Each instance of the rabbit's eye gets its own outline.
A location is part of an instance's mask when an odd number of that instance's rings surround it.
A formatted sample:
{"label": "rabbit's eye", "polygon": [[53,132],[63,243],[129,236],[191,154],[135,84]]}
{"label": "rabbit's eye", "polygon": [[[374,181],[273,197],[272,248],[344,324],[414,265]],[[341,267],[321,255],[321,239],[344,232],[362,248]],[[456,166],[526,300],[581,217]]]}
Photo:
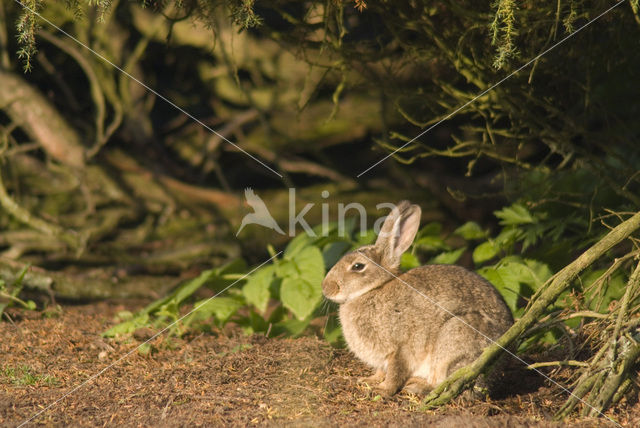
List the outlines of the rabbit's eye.
{"label": "rabbit's eye", "polygon": [[365,265],[362,263],[356,263],[352,265],[351,270],[354,271],[361,271],[364,269]]}

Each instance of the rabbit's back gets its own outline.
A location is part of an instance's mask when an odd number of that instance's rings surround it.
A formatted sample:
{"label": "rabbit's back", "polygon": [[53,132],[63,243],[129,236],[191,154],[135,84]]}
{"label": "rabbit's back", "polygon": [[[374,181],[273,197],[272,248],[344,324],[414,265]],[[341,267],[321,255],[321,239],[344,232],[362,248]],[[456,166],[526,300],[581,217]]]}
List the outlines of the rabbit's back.
{"label": "rabbit's back", "polygon": [[407,292],[411,292],[417,300],[416,305],[422,305],[425,309],[444,313],[444,318],[451,316],[461,316],[470,312],[483,314],[489,323],[509,327],[513,321],[511,313],[502,297],[494,286],[481,276],[460,266],[452,265],[434,265],[422,266],[411,270],[400,276],[395,280],[405,287]]}

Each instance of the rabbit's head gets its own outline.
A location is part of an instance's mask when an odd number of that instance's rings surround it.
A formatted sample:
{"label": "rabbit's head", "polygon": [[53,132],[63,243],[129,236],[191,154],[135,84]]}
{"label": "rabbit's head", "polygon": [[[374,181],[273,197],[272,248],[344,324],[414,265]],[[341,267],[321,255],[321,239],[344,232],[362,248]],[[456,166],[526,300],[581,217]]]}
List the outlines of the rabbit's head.
{"label": "rabbit's head", "polygon": [[327,298],[338,303],[343,303],[362,295],[386,283],[399,274],[400,259],[402,254],[408,249],[414,239],[420,225],[421,210],[419,206],[413,205],[408,201],[401,201],[391,212],[385,221],[374,245],[364,246],[343,256],[327,274],[322,284],[323,292]]}

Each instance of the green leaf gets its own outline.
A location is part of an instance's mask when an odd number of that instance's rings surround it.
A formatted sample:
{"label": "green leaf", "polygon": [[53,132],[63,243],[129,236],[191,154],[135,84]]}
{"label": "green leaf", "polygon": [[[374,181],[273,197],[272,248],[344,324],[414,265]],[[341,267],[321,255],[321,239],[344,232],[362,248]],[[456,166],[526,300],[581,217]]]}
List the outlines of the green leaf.
{"label": "green leaf", "polygon": [[510,310],[514,313],[517,311],[520,292],[520,283],[513,277],[512,273],[507,269],[489,267],[478,270],[478,273],[494,285],[501,294]]}
{"label": "green leaf", "polygon": [[294,260],[289,259],[285,259],[279,260],[275,266],[276,271],[276,275],[281,278],[292,277],[298,277],[300,274],[297,264]]}
{"label": "green leaf", "polygon": [[358,234],[356,237],[356,242],[358,247],[360,246],[372,244],[374,243],[377,237],[377,235],[373,229],[368,229],[364,235]]}
{"label": "green leaf", "polygon": [[299,252],[294,258],[294,261],[297,267],[297,271],[299,272],[299,277],[311,284],[320,288],[323,278],[324,280],[325,271],[324,260],[322,254],[318,248],[314,246],[310,246]]}
{"label": "green leaf", "polygon": [[235,282],[239,282],[238,277],[242,277],[244,273],[246,273],[248,269],[247,265],[244,259],[238,258],[220,267],[213,269],[213,274],[205,285],[210,289],[216,291],[220,291],[224,289]]}
{"label": "green leaf", "polygon": [[469,221],[456,229],[453,233],[467,240],[471,240],[480,239],[486,238],[488,234],[475,222]]}
{"label": "green leaf", "polygon": [[502,249],[507,249],[513,246],[513,245],[519,238],[522,234],[522,231],[519,229],[510,227],[502,230],[500,234],[494,239],[495,245]]}
{"label": "green leaf", "polygon": [[536,222],[536,220],[531,214],[527,208],[520,204],[517,203],[507,207],[493,213],[500,219],[501,219],[500,224],[505,226],[512,225],[530,224]]}
{"label": "green leaf", "polygon": [[532,276],[532,281],[531,285],[533,285],[535,290],[541,287],[553,274],[551,270],[547,264],[533,259],[525,259],[524,261],[526,266],[529,268]]}
{"label": "green leaf", "polygon": [[438,222],[431,222],[426,225],[419,231],[417,236],[419,237],[430,236],[439,236],[441,232],[442,228],[442,224]]}
{"label": "green leaf", "polygon": [[270,286],[274,278],[275,268],[273,265],[268,265],[261,268],[250,276],[242,289],[242,292],[247,302],[254,305],[262,314],[266,310],[268,302],[270,298]]}
{"label": "green leaf", "polygon": [[283,279],[280,291],[280,297],[284,306],[290,310],[299,320],[303,320],[309,316],[322,300],[321,283],[313,284],[302,278],[293,278],[289,277]]}
{"label": "green leaf", "polygon": [[339,324],[331,327],[327,326],[324,332],[324,339],[330,344],[334,346],[339,345],[342,341],[342,331]]}
{"label": "green leaf", "polygon": [[[617,273],[610,277],[600,286],[593,290],[590,290],[587,296],[589,303],[589,309],[602,313],[606,313],[612,301],[621,299],[625,291],[626,285],[626,280],[623,274]],[[590,285],[601,276],[605,272],[598,270],[593,272],[587,277],[586,282]]]}
{"label": "green leaf", "polygon": [[414,254],[407,252],[403,254],[402,253],[400,265],[401,270],[406,271],[413,268],[420,266],[420,261]]}
{"label": "green leaf", "polygon": [[493,258],[498,254],[500,247],[492,241],[486,241],[477,246],[474,250],[472,256],[475,264],[480,264]]}
{"label": "green leaf", "polygon": [[128,321],[123,322],[116,325],[108,330],[101,335],[104,337],[116,337],[121,335],[128,334],[132,333],[139,328],[148,326],[149,320],[149,314],[144,313]]}
{"label": "green leaf", "polygon": [[433,250],[446,249],[449,247],[445,243],[443,239],[437,236],[425,236],[420,238],[415,241],[414,246],[424,249]]}
{"label": "green leaf", "polygon": [[177,288],[172,294],[173,295],[172,299],[176,304],[180,304],[183,300],[190,296],[197,290],[206,284],[213,277],[217,275],[217,272],[214,270],[207,270],[202,272],[199,276],[193,279],[186,282]]}
{"label": "green leaf", "polygon": [[310,319],[299,320],[295,319],[290,319],[277,323],[274,327],[274,333],[278,333],[283,331],[287,333],[292,337],[296,337],[303,333],[310,323]]}
{"label": "green leaf", "polygon": [[213,316],[218,321],[222,323],[226,322],[232,315],[236,313],[238,309],[244,305],[243,301],[235,297],[216,297],[199,301],[194,304],[195,311],[185,318],[184,323],[187,325],[196,320],[205,320]]}
{"label": "green leaf", "polygon": [[300,233],[290,241],[285,250],[283,257],[286,258],[291,258],[300,252],[304,248],[310,245],[314,239],[305,233]]}
{"label": "green leaf", "polygon": [[442,253],[438,255],[431,260],[431,263],[438,264],[453,264],[457,262],[462,255],[466,249],[466,247],[463,247],[456,250],[451,251]]}

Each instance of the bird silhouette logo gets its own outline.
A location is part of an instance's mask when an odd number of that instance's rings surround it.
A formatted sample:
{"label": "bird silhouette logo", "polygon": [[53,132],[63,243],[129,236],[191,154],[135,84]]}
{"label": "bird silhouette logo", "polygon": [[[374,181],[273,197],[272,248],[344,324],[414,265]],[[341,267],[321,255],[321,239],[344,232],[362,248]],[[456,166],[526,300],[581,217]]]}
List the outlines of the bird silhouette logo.
{"label": "bird silhouette logo", "polygon": [[239,234],[246,225],[253,224],[257,224],[276,231],[284,236],[285,233],[276,222],[271,215],[264,202],[251,188],[245,188],[245,198],[249,206],[253,208],[254,212],[252,213],[246,214],[242,220],[241,225],[235,236],[238,236]]}

